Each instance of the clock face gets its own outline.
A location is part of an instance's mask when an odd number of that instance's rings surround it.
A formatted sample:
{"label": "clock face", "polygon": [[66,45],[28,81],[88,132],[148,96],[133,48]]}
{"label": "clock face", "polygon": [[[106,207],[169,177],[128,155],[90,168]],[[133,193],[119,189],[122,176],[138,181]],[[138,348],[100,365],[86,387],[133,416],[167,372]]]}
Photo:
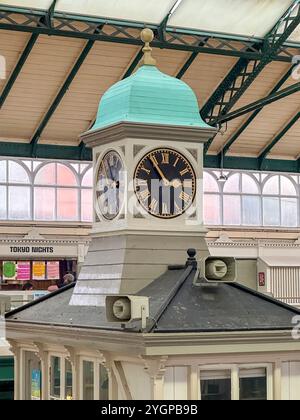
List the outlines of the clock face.
{"label": "clock face", "polygon": [[103,217],[108,220],[112,220],[120,213],[124,198],[124,168],[122,160],[119,154],[114,151],[109,151],[103,158],[100,163],[97,175],[96,186],[96,197],[98,210]]}
{"label": "clock face", "polygon": [[182,154],[174,150],[166,148],[159,148],[150,152],[142,158],[136,168],[134,176],[134,184],[135,192],[139,202],[146,211],[156,217],[169,219],[177,217],[183,214],[192,204],[195,196],[196,188],[196,177],[191,164]]}

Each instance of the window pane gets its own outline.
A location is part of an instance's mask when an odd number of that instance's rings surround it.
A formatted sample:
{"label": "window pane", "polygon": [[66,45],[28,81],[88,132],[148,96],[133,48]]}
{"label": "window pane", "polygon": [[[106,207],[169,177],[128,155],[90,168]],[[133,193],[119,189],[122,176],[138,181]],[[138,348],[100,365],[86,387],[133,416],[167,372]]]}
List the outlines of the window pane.
{"label": "window pane", "polygon": [[240,191],[240,174],[235,174],[231,176],[230,176],[228,180],[226,182],[224,186],[224,190],[223,191],[227,193],[239,193]]}
{"label": "window pane", "polygon": [[72,171],[71,169],[66,166],[61,164],[57,164],[57,184],[61,186],[77,186],[77,182],[76,177]]}
{"label": "window pane", "polygon": [[217,225],[221,223],[220,220],[220,197],[216,195],[205,194],[204,197],[204,223],[207,225]]}
{"label": "window pane", "polygon": [[260,199],[259,197],[251,196],[244,196],[242,197],[243,205],[243,213],[242,218],[243,222],[241,222],[245,225],[259,225],[261,224],[260,213]]}
{"label": "window pane", "polygon": [[29,179],[28,175],[26,171],[21,165],[16,163],[12,161],[9,161],[9,182],[12,183],[20,183],[25,184],[29,183]]}
{"label": "window pane", "polygon": [[52,397],[60,399],[60,391],[61,385],[60,381],[61,363],[61,359],[58,357],[54,357],[52,356],[50,360],[51,375],[50,376],[50,398]]}
{"label": "window pane", "polygon": [[231,400],[231,384],[230,371],[226,372],[219,372],[209,371],[207,372],[200,372],[201,390],[201,400]]}
{"label": "window pane", "polygon": [[27,400],[41,400],[42,384],[41,365],[40,361],[34,353],[26,351],[24,354],[24,361],[25,365],[24,374],[25,398]]}
{"label": "window pane", "polygon": [[252,375],[250,370],[240,370],[240,382],[239,380],[240,388],[240,400],[267,400],[267,391],[266,370],[262,368],[262,373],[253,371]]}
{"label": "window pane", "polygon": [[279,193],[279,176],[272,176],[266,183],[263,190],[263,194],[274,195],[278,195]]}
{"label": "window pane", "polygon": [[282,176],[280,177],[281,187],[281,195],[295,196],[296,194],[296,190],[291,180],[284,176]]}
{"label": "window pane", "polygon": [[223,210],[224,216],[223,220],[225,225],[240,225],[241,223],[241,201],[239,196],[224,196],[223,199]]}
{"label": "window pane", "polygon": [[219,192],[219,187],[217,182],[215,178],[210,174],[206,172],[204,172],[203,177],[204,187],[204,191],[207,192]]}
{"label": "window pane", "polygon": [[0,218],[2,219],[6,219],[7,217],[7,198],[6,187],[2,186],[0,186]]}
{"label": "window pane", "polygon": [[38,188],[38,187],[34,189],[34,218],[37,220],[55,220],[55,189],[53,188],[42,187]]}
{"label": "window pane", "polygon": [[37,172],[35,179],[35,184],[50,185],[54,185],[56,184],[55,167],[55,163],[51,163],[44,166]]}
{"label": "window pane", "polygon": [[297,199],[295,198],[282,198],[281,201],[281,225],[284,226],[289,227],[293,227],[297,226],[297,212],[298,214],[297,205]]}
{"label": "window pane", "polygon": [[8,218],[15,220],[27,220],[31,218],[30,209],[30,187],[22,187],[14,186],[8,188],[9,192],[9,213]]}
{"label": "window pane", "polygon": [[88,187],[92,187],[93,185],[93,171],[91,167],[85,174],[82,180],[82,186]]}
{"label": "window pane", "polygon": [[255,182],[253,178],[252,178],[248,175],[243,174],[242,177],[242,192],[248,194],[259,194],[259,191],[257,183]]}
{"label": "window pane", "polygon": [[82,380],[83,388],[83,400],[94,400],[94,363],[92,362],[87,361],[83,361],[83,376]]}
{"label": "window pane", "polygon": [[279,198],[267,197],[269,198],[265,197],[263,199],[263,224],[267,226],[279,226],[280,224],[280,215],[279,202]]}
{"label": "window pane", "polygon": [[71,363],[67,360],[65,360],[65,399],[68,400],[72,400],[73,398],[73,389],[72,384],[73,378],[72,371],[72,367]]}
{"label": "window pane", "polygon": [[57,220],[77,220],[78,216],[78,189],[57,189]]}
{"label": "window pane", "polygon": [[6,170],[7,162],[6,160],[1,160],[0,163],[0,182],[6,182],[7,178],[7,174]]}
{"label": "window pane", "polygon": [[81,193],[81,220],[84,221],[90,222],[92,221],[93,211],[93,191],[91,190],[82,190]]}
{"label": "window pane", "polygon": [[104,366],[100,365],[99,368],[99,381],[100,379],[99,388],[99,400],[108,400],[108,375],[107,371]]}

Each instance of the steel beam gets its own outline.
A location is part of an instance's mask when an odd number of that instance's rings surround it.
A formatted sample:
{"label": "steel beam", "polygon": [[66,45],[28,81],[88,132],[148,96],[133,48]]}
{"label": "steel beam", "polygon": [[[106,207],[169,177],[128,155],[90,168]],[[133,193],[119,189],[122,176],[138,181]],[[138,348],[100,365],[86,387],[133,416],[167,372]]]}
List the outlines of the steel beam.
{"label": "steel beam", "polygon": [[17,79],[23,67],[26,62],[28,57],[34,46],[38,38],[38,34],[32,34],[17,63],[9,78],[2,91],[0,98],[0,107],[1,109],[3,105],[7,98]]}
{"label": "steel beam", "polygon": [[263,149],[258,158],[261,167],[263,165],[264,161],[268,155],[274,147],[285,135],[296,123],[299,120],[300,116],[300,112],[298,112],[273,139],[270,144],[269,144]]}
{"label": "steel beam", "polygon": [[[230,138],[227,142],[223,147],[220,153],[220,156],[222,152],[225,156],[229,150],[234,143],[261,112],[263,108],[259,108],[247,119]],[[277,92],[284,84],[288,79],[291,75],[295,67],[293,65],[285,74],[276,85],[272,90],[270,93],[270,95]]]}
{"label": "steel beam", "polygon": [[[256,158],[224,156],[223,169],[233,169],[259,171],[261,170],[270,171],[296,173],[300,173],[300,169],[298,160],[265,159],[263,164],[261,167],[258,158]],[[92,159],[92,151],[88,148],[84,148],[84,154],[79,146],[63,146],[47,144],[38,144],[36,150],[36,157],[42,159],[74,160],[91,161]],[[0,156],[10,157],[31,158],[32,147],[31,147],[30,143],[16,143],[7,141],[9,142],[0,142]],[[204,166],[207,168],[216,169],[220,169],[220,162],[217,155],[206,155],[204,159]]]}
{"label": "steel beam", "polygon": [[81,66],[85,60],[94,45],[94,41],[88,41],[86,45],[80,55],[61,88],[53,101],[50,106],[47,112],[43,118],[31,139],[32,153],[32,157],[36,157],[36,147],[41,135],[48,123],[53,114],[57,108],[78,72]]}
{"label": "steel beam", "polygon": [[[300,7],[299,0],[293,1],[293,3],[282,17],[265,37],[261,50],[263,57],[260,61],[246,59],[244,60],[240,59],[223,81],[201,111],[202,117],[212,125],[217,126],[221,121],[223,116],[229,113],[230,111],[268,64],[272,61],[272,57],[280,52],[284,44],[300,23]],[[213,140],[212,138],[205,146],[205,152],[207,152]]]}
{"label": "steel beam", "polygon": [[[4,6],[0,4],[0,29],[27,32],[57,36],[77,38],[89,40],[122,43],[133,45],[142,45],[139,35],[139,30],[145,27],[144,22],[137,23],[96,18],[85,16],[72,15],[65,13],[60,13],[53,10],[49,19],[49,11],[44,12],[39,10],[21,8]],[[182,30],[166,27],[164,30],[164,37],[158,35],[160,25],[146,25],[153,29],[156,35],[152,45],[158,48],[172,49],[181,51],[194,52],[204,52],[210,54],[214,54],[237,57],[242,57],[255,60],[262,60],[265,55],[253,48],[253,44],[261,43],[259,39],[249,39],[245,37],[228,36],[187,30]],[[297,45],[292,46],[284,45],[271,59],[286,62],[291,62],[294,54],[289,50],[294,48],[297,55]],[[100,30],[96,30],[99,25],[105,26]],[[135,33],[131,30],[136,29]]]}
{"label": "steel beam", "polygon": [[[281,172],[296,173],[300,173],[299,161],[295,160],[269,159],[264,160],[263,164],[262,166],[257,158],[237,156],[225,156],[222,165],[223,169],[245,170],[256,171],[270,171]],[[217,169],[221,169],[220,161],[217,155],[205,155],[204,160],[204,165],[206,168]]]}
{"label": "steel beam", "polygon": [[[37,144],[36,151],[36,158],[45,159],[79,160],[90,161],[92,160],[92,154],[91,149],[86,148],[83,153],[78,146],[62,146],[47,144]],[[0,142],[0,156],[13,157],[28,158],[32,158],[32,147],[30,143],[18,143],[12,142],[6,141],[8,142]]]}
{"label": "steel beam", "polygon": [[300,81],[286,88],[267,96],[267,97],[261,99],[245,106],[223,116],[220,116],[217,120],[217,124],[228,122],[234,119],[242,116],[248,113],[264,107],[288,96],[300,91]]}

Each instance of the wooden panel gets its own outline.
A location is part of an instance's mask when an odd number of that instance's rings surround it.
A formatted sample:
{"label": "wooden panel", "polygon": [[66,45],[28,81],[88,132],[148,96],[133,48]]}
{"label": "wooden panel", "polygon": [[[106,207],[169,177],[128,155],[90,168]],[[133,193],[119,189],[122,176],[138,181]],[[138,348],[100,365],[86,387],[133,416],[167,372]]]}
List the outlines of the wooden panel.
{"label": "wooden panel", "polygon": [[44,36],[40,36],[34,47],[1,111],[0,118],[0,129],[1,137],[25,139],[30,139],[53,99],[81,50],[84,43],[80,40],[76,40]]}
{"label": "wooden panel", "polygon": [[[300,119],[287,133],[273,149],[270,155],[271,157],[286,156],[295,158],[299,158],[300,152],[300,145],[299,141],[300,135]],[[292,116],[296,115],[300,110],[299,106],[296,111]]]}
{"label": "wooden panel", "polygon": [[44,132],[41,139],[41,143],[47,143],[51,142],[55,139],[65,143],[78,144],[79,136],[82,132],[86,131],[96,114],[101,97],[110,86],[120,80],[139,48],[128,46],[125,47],[120,45],[99,42],[94,45],[84,64],[83,64],[65,96],[51,119]]}
{"label": "wooden panel", "polygon": [[236,61],[236,58],[221,56],[217,56],[206,54],[199,54],[182,79],[184,81],[194,90],[198,98],[199,108],[202,108],[211,95],[219,85],[230,70],[234,65]]}
{"label": "wooden panel", "polygon": [[20,32],[16,32],[0,30],[0,54],[5,58],[6,66],[6,79],[0,79],[0,92],[3,89],[17,62],[27,43],[30,38],[30,35]]}

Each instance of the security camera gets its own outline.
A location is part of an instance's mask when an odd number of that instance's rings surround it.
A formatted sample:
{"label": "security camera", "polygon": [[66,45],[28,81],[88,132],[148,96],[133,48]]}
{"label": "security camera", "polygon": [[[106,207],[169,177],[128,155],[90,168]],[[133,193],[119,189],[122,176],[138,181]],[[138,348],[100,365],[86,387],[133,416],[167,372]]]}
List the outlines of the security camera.
{"label": "security camera", "polygon": [[215,283],[213,284],[222,283],[230,283],[236,281],[236,262],[235,258],[229,257],[213,257],[209,256],[211,257],[203,258],[200,262],[197,277],[195,284],[200,284],[200,280],[203,280],[208,283]]}
{"label": "security camera", "polygon": [[146,326],[146,321],[149,316],[149,298],[140,296],[128,295],[110,295],[106,297],[105,303],[106,309],[106,317],[108,322],[128,323],[135,320],[142,320],[142,327],[145,328]]}

